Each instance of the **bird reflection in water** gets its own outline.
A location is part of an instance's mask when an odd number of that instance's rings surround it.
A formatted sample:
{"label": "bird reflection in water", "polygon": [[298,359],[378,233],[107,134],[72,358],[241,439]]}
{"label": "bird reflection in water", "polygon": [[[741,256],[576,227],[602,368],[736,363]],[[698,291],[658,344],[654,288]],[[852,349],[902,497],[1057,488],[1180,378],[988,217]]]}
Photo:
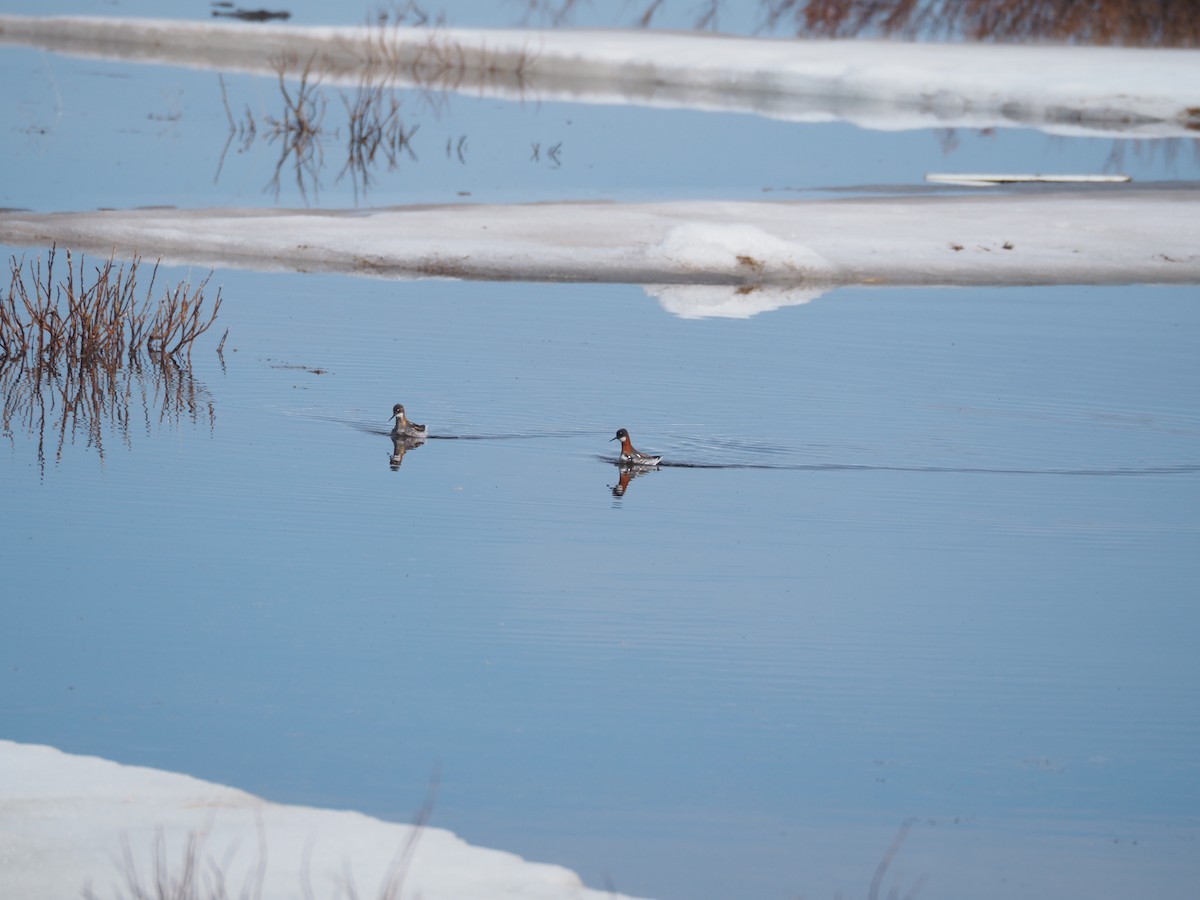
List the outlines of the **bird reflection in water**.
{"label": "bird reflection in water", "polygon": [[424,437],[417,438],[393,433],[391,437],[393,444],[392,452],[389,458],[389,466],[392,471],[398,470],[404,458],[405,453],[424,444]]}
{"label": "bird reflection in water", "polygon": [[631,481],[646,474],[659,471],[656,467],[635,466],[624,464],[616,464],[619,471],[619,478],[617,484],[610,486],[613,498],[623,498]]}
{"label": "bird reflection in water", "polygon": [[394,405],[391,419],[395,421],[390,436],[393,442],[393,450],[388,464],[393,472],[400,467],[406,452],[419,446],[425,442],[427,434],[427,426],[411,422],[407,418],[404,406],[398,403]]}

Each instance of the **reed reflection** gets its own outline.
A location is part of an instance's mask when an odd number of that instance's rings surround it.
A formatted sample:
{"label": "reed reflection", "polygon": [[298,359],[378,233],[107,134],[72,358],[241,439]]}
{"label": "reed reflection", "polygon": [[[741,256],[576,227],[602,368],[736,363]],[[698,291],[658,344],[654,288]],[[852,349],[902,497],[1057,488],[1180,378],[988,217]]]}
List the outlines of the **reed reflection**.
{"label": "reed reflection", "polygon": [[80,444],[95,448],[103,460],[108,435],[115,434],[126,447],[132,447],[133,426],[177,426],[183,421],[215,423],[215,403],[206,388],[191,375],[190,358],[192,343],[212,326],[220,306],[220,291],[210,309],[205,306],[206,277],[196,288],[185,282],[166,290],[156,305],[152,301],[158,266],[154,267],[143,300],[137,300],[139,258],[119,265],[110,257],[89,276],[82,255],[76,267],[68,250],[65,279],[55,279],[56,249],[51,248],[44,268],[40,258],[27,265],[12,257],[10,287],[0,298],[0,429],[13,442],[18,429],[33,438],[42,474],[49,456],[60,462],[68,445]]}
{"label": "reed reflection", "polygon": [[[367,23],[369,38],[355,49],[351,63],[315,53],[305,58],[292,52],[271,59],[277,75],[282,108],[278,116],[263,114],[261,125],[247,104],[239,118],[232,113],[224,79],[219,80],[229,131],[213,180],[218,182],[230,147],[237,143],[239,153],[247,153],[260,136],[281,149],[268,187],[278,200],[285,177],[290,176],[305,203],[319,195],[327,142],[344,140],[345,158],[335,182],[349,178],[356,202],[365,198],[382,168],[393,173],[405,162],[419,162],[412,142],[421,125],[407,124],[402,116],[405,93],[396,86],[403,81],[435,116],[444,107],[448,93],[497,86],[523,93],[526,75],[533,56],[526,51],[498,54],[484,53],[481,59],[438,27],[428,28],[424,39],[414,44],[406,39],[413,28],[445,24],[411,3],[377,13]],[[321,83],[324,76],[358,80],[354,92],[338,91],[345,120],[326,124],[329,98]],[[466,164],[467,135],[448,139],[447,154]],[[561,141],[545,153],[552,168],[561,167]]]}
{"label": "reed reflection", "polygon": [[[261,126],[247,105],[240,118],[233,117],[223,77],[219,82],[230,131],[213,181],[218,181],[229,149],[236,143],[240,154],[249,151],[260,135],[280,148],[269,187],[278,199],[285,174],[289,174],[305,203],[319,194],[327,140],[345,140],[345,160],[336,180],[350,179],[356,202],[365,196],[374,183],[377,169],[384,165],[389,173],[396,170],[405,157],[413,163],[418,161],[411,142],[420,125],[406,126],[402,117],[402,101],[398,92],[365,74],[354,94],[339,93],[346,119],[343,125],[328,126],[325,122],[329,101],[321,86],[315,58],[300,67],[294,58],[276,62],[282,106],[280,116],[265,115]],[[291,91],[288,87],[287,72],[298,69],[298,82]]]}

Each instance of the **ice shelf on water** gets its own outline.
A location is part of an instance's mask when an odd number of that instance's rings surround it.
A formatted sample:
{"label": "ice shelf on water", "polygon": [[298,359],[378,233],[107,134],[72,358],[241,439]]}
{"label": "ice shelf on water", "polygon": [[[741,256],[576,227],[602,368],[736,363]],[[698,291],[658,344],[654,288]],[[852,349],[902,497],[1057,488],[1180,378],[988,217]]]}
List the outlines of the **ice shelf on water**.
{"label": "ice shelf on water", "polygon": [[[298,897],[383,896],[376,887],[401,878],[405,896],[452,900],[599,900],[619,895],[585,888],[576,874],[557,865],[532,863],[510,853],[473,846],[441,828],[388,823],[359,813],[275,804],[236,789],[161,770],[129,766],[94,757],[66,754],[52,747],[0,742],[0,897],[49,900],[79,896],[88,887],[96,898],[132,896],[132,884],[181,883],[191,841],[196,889],[212,884],[218,872],[230,896],[254,896],[269,900]],[[252,892],[261,877],[261,893]]]}
{"label": "ice shelf on water", "polygon": [[[1180,187],[974,196],[914,196],[739,202],[464,204],[359,210],[151,209],[58,213],[0,212],[0,243],[36,247],[53,243],[101,254],[135,254],[172,263],[293,271],[328,271],[382,277],[437,277],[508,280],[617,282],[641,284],[679,315],[739,315],[808,301],[838,284],[973,285],[1192,283],[1200,280],[1200,189]],[[719,297],[707,288],[690,299],[684,287],[697,285],[726,287]]]}
{"label": "ice shelf on water", "polygon": [[640,30],[429,29],[394,26],[332,27],[80,17],[36,17],[0,15],[0,42],[110,59],[275,75],[281,65],[294,75],[312,62],[323,79],[356,83],[365,78],[396,86],[408,85],[519,98],[744,112],[795,121],[845,121],[876,129],[1032,127],[1059,134],[1194,138],[1199,122],[1194,85],[1200,82],[1200,51],[1047,45],[935,44],[894,41],[769,39]]}

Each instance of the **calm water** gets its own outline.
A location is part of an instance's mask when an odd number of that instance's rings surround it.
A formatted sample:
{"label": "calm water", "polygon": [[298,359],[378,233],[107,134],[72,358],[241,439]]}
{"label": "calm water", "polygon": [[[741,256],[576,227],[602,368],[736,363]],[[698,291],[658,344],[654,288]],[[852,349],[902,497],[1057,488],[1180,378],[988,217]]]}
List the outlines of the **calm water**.
{"label": "calm water", "polygon": [[[1196,538],[1200,523],[1200,378],[1193,359],[1200,314],[1191,289],[852,291],[746,321],[673,319],[635,287],[392,283],[225,272],[226,365],[200,351],[193,369],[213,412],[133,429],[100,452],[77,442],[40,470],[30,437],[15,427],[3,467],[8,584],[2,679],[7,736],[232,783],[276,800],[342,806],[407,819],[435,770],[443,779],[435,821],[476,841],[575,866],[590,882],[661,897],[779,896],[864,887],[895,826],[917,816],[907,872],[931,876],[923,896],[1054,895],[1060,870],[1183,897],[1181,871],[1195,875],[1197,698]],[[666,468],[634,480],[618,501],[608,439],[618,424],[672,461],[765,468]],[[385,416],[398,398],[437,434],[522,437],[428,441],[391,470]]]}
{"label": "calm water", "polygon": [[[106,422],[99,447],[81,430],[60,449],[52,398],[44,445],[18,417],[0,445],[0,547],[4,548],[0,686],[3,737],[193,774],[281,801],[347,808],[407,821],[440,777],[433,822],[477,843],[576,868],[589,884],[664,899],[862,895],[901,822],[915,823],[885,882],[905,892],[924,874],[923,898],[1192,896],[1199,881],[1200,563],[1200,308],[1195,287],[849,290],[743,321],[677,319],[638,286],[399,282],[220,270],[225,306],[183,379],[132,381],[126,428]],[[362,202],[732,196],[857,184],[915,185],[931,169],[1104,170],[1116,154],[1139,179],[1196,177],[1193,149],[1034,135],[877,134],[843,125],[805,126],[732,116],[454,98],[421,114],[417,160],[386,170]],[[4,48],[3,127],[13,156],[0,204],[50,210],[143,205],[353,205],[357,197],[332,160],[317,193],[269,185],[278,150],[262,142],[221,155],[227,128],[214,74],[131,67]],[[632,480],[619,498],[609,439],[618,426],[673,465]],[[438,436],[391,466],[387,416],[396,400]],[[270,81],[228,77],[231,102],[277,112]],[[562,140],[562,166],[530,160],[531,143]],[[469,134],[467,162],[443,152],[446,139]]]}

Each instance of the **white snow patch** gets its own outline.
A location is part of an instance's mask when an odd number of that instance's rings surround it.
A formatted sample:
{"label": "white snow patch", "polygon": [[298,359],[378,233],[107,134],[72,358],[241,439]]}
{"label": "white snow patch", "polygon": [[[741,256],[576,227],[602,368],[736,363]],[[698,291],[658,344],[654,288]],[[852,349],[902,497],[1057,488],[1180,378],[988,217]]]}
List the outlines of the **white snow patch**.
{"label": "white snow patch", "polygon": [[189,839],[197,839],[197,857],[209,879],[218,870],[231,897],[255,886],[259,864],[264,865],[261,900],[295,900],[310,886],[316,900],[353,896],[373,899],[407,846],[413,853],[403,869],[403,897],[442,900],[600,900],[618,895],[584,887],[577,875],[564,867],[527,862],[514,854],[472,846],[447,830],[426,827],[414,836],[414,826],[389,823],[357,813],[276,804],[232,788],[165,771],[123,765],[95,757],[69,755],[51,747],[0,742],[0,899],[59,900],[80,896],[87,885],[100,900],[130,895],[124,851],[143,886],[156,880],[155,854],[160,852],[170,878],[179,879]]}
{"label": "white snow patch", "polygon": [[781,239],[756,226],[743,223],[729,224],[705,222],[687,222],[669,228],[660,243],[647,254],[652,257],[656,254],[671,264],[685,271],[708,272],[716,271],[741,272],[748,280],[786,278],[791,281],[812,280],[830,276],[832,268],[829,262],[805,245]]}
{"label": "white snow patch", "polygon": [[651,203],[458,204],[370,210],[151,209],[42,214],[0,210],[0,244],[46,248],[52,243],[81,252],[162,258],[166,263],[267,270],[322,271],[390,278],[439,277],[484,280],[615,282],[645,285],[721,285],[750,288],[769,284],[816,291],[842,284],[965,285],[1200,283],[1200,189],[1179,188],[956,196],[903,196],[783,201],[682,201]]}

